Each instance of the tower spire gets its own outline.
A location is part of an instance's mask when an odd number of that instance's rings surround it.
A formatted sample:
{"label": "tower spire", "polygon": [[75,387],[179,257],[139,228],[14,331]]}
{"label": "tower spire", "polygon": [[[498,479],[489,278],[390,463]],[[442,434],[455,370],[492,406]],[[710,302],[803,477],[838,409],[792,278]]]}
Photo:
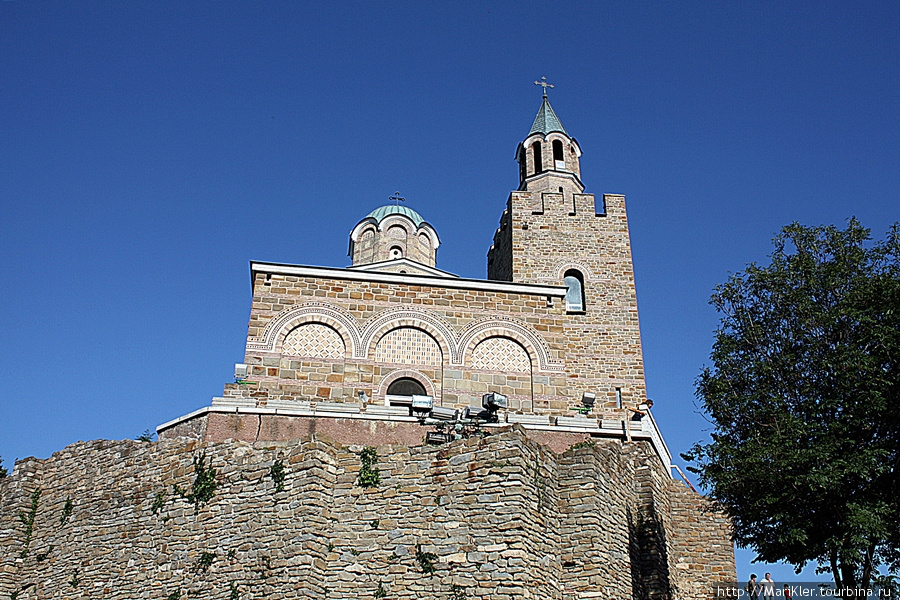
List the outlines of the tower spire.
{"label": "tower spire", "polygon": [[571,184],[571,193],[581,194],[584,188],[580,181],[580,171],[579,160],[581,152],[577,142],[569,135],[551,106],[547,94],[547,89],[555,86],[547,82],[545,76],[533,82],[542,88],[542,102],[529,133],[517,149],[516,159],[519,164],[519,176],[520,190],[537,190],[537,186],[544,188],[547,193],[561,193],[566,186]]}
{"label": "tower spire", "polygon": [[545,94],[543,98],[542,104],[537,114],[529,134],[539,133],[546,134],[555,131],[561,132],[566,135],[568,134],[551,106],[547,97],[545,87]]}

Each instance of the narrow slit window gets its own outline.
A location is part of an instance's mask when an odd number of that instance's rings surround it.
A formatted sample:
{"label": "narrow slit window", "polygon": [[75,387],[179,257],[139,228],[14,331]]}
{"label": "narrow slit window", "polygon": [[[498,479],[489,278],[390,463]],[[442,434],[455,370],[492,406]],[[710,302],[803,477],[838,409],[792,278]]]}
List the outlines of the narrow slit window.
{"label": "narrow slit window", "polygon": [[541,146],[540,142],[534,142],[532,146],[533,158],[535,174],[543,172],[542,163],[541,150]]}
{"label": "narrow slit window", "polygon": [[557,170],[565,170],[565,162],[563,150],[563,143],[559,140],[553,140],[552,145],[554,164],[554,168]]}

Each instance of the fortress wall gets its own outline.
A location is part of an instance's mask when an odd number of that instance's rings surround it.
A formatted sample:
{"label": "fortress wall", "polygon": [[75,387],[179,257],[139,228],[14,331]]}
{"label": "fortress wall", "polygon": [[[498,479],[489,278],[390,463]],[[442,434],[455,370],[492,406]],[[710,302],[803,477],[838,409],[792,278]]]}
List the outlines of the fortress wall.
{"label": "fortress wall", "polygon": [[703,598],[708,596],[712,583],[738,580],[734,555],[734,546],[731,540],[731,525],[726,516],[716,510],[710,501],[698,495],[679,482],[671,480],[667,482],[667,496],[672,504],[668,523],[672,531],[669,549],[671,570],[683,597]]}
{"label": "fortress wall", "polygon": [[[735,565],[721,517],[697,511],[698,497],[667,478],[648,445],[599,440],[557,454],[515,429],[483,438],[473,438],[438,447],[378,446],[379,485],[367,489],[358,485],[361,446],[342,447],[324,438],[250,444],[238,441],[205,444],[189,440],[79,442],[44,460],[20,460],[12,475],[0,481],[0,599],[16,595],[17,600],[80,598],[141,599],[207,598],[214,599],[374,598],[380,586],[388,599],[446,598],[464,592],[469,599],[643,597],[663,598],[658,583],[679,564],[688,564],[692,581],[732,580]],[[635,542],[635,515],[647,513],[648,493],[665,531],[666,570],[648,558],[647,538]],[[206,503],[190,502],[199,457],[215,470],[216,491]],[[31,540],[25,545],[32,498],[39,487]],[[278,491],[272,469],[278,460],[284,468],[283,491]],[[643,485],[639,479],[649,477],[663,484]]]}

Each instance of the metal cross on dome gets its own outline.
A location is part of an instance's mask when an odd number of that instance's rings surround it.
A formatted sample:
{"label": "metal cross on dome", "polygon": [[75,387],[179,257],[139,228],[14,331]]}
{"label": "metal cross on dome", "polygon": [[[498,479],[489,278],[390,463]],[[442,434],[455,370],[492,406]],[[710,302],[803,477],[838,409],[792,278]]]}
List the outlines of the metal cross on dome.
{"label": "metal cross on dome", "polygon": [[533,84],[542,86],[543,90],[543,97],[547,99],[547,88],[554,88],[554,84],[547,83],[546,78],[542,76],[540,81],[535,80]]}
{"label": "metal cross on dome", "polygon": [[406,198],[399,196],[399,191],[395,191],[395,195],[390,196],[389,199],[395,202],[395,205],[399,206],[400,201],[401,202],[405,202]]}

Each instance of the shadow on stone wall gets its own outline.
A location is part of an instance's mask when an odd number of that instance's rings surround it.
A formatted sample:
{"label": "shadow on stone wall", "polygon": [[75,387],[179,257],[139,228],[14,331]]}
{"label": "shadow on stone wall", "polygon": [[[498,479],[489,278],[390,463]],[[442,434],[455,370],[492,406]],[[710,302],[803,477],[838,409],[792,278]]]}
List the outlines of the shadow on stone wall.
{"label": "shadow on stone wall", "polygon": [[629,546],[631,569],[632,595],[635,600],[666,600],[673,597],[675,591],[670,576],[665,530],[661,519],[652,505],[647,510],[634,513],[629,506],[627,512],[629,527]]}

